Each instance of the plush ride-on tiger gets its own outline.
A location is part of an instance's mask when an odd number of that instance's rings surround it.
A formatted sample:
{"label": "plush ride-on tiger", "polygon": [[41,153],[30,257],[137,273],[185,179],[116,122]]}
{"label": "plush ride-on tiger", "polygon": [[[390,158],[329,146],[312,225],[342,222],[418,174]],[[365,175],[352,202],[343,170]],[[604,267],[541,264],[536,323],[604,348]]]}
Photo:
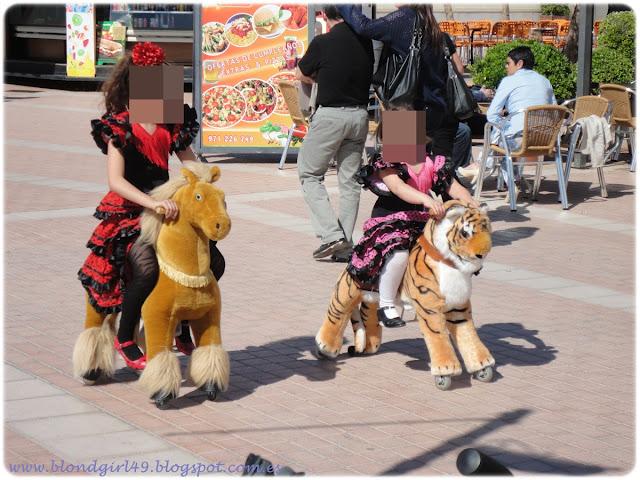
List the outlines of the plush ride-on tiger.
{"label": "plush ride-on tiger", "polygon": [[[454,343],[461,354],[467,371],[483,382],[491,382],[495,360],[479,338],[472,320],[470,299],[472,275],[479,272],[492,245],[490,221],[485,207],[473,208],[453,199],[445,203],[446,214],[441,221],[429,220],[410,254],[408,267],[403,280],[403,294],[411,299],[429,354],[432,374],[439,389],[445,390],[450,387],[451,377],[462,374],[462,368],[454,349]],[[382,326],[378,324],[376,312],[378,305],[374,296],[360,289],[346,269],[339,278],[324,321],[315,338],[318,356],[334,358],[340,353],[345,328],[350,319],[354,330],[354,346],[349,348],[349,354],[376,353],[381,345]]]}

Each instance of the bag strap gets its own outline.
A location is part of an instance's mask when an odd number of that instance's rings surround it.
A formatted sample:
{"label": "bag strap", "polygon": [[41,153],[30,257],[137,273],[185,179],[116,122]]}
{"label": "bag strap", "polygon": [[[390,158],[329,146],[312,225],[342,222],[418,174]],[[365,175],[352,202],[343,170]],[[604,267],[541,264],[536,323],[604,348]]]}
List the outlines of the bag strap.
{"label": "bag strap", "polygon": [[416,10],[415,14],[414,25],[412,36],[412,44],[411,42],[412,47],[421,50],[423,43],[424,29],[420,21],[420,15]]}
{"label": "bag strap", "polygon": [[452,52],[450,50],[445,37],[446,33],[443,33],[442,46],[444,54],[445,59],[449,61],[451,61]]}

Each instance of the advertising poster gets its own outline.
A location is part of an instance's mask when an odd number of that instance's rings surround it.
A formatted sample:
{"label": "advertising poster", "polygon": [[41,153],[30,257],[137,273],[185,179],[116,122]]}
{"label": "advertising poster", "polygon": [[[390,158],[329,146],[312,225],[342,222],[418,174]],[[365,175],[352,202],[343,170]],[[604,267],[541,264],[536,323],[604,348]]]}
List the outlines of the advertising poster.
{"label": "advertising poster", "polygon": [[90,4],[66,4],[66,40],[67,76],[74,77],[95,77],[96,69],[95,53],[96,49],[95,15],[94,6]]}
{"label": "advertising poster", "polygon": [[212,6],[204,4],[201,9],[199,28],[200,40],[196,57],[200,59],[200,66],[194,65],[194,70],[199,67],[200,89],[201,146],[203,150],[212,147],[222,147],[241,151],[255,149],[266,150],[270,148],[281,149],[286,142],[288,131],[292,123],[284,100],[277,86],[278,80],[294,80],[297,63],[304,53],[308,44],[308,5],[278,4],[228,4]]}
{"label": "advertising poster", "polygon": [[111,64],[117,63],[120,57],[124,55],[126,44],[126,36],[127,26],[120,22],[106,21],[100,22],[100,28],[98,34],[98,65]]}

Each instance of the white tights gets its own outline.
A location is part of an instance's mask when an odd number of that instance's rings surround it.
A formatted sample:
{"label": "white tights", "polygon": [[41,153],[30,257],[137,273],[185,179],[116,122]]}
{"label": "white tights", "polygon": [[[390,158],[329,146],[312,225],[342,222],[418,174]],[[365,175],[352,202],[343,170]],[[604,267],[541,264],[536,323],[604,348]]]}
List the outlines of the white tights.
{"label": "white tights", "polygon": [[[395,300],[407,266],[408,264],[409,250],[400,250],[395,252],[386,262],[381,272],[379,280],[379,307],[395,307]],[[388,315],[389,319],[393,317]]]}

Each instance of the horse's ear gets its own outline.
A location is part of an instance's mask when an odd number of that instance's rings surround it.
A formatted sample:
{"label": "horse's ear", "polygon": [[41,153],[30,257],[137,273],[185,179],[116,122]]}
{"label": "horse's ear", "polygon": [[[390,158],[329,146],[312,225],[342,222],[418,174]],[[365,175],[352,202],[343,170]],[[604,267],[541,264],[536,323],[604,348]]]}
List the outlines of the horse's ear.
{"label": "horse's ear", "polygon": [[219,179],[221,175],[221,171],[219,167],[217,166],[212,166],[210,169],[211,179],[211,183],[215,182]]}
{"label": "horse's ear", "polygon": [[187,168],[182,168],[181,171],[182,176],[187,180],[189,184],[195,184],[198,180],[196,175],[192,171]]}

